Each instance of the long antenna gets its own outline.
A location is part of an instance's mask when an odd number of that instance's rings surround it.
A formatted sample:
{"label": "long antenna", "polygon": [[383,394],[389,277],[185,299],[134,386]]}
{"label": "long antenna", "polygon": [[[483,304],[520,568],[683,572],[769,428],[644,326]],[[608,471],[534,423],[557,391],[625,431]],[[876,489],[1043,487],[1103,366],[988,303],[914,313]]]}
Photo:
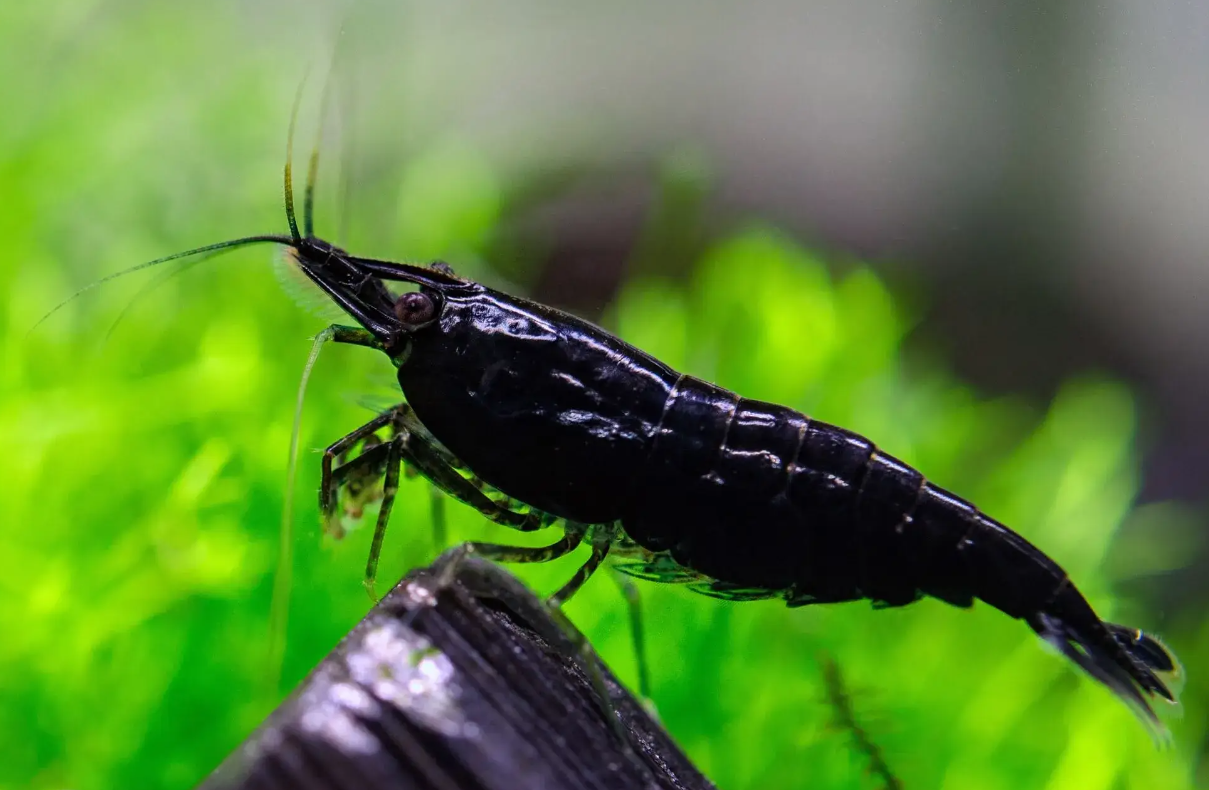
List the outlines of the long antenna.
{"label": "long antenna", "polygon": [[333,47],[320,99],[318,133],[309,161],[308,174],[304,195],[303,222],[303,231],[308,239],[314,235],[314,211],[315,189],[320,153],[328,124],[332,87],[340,60],[341,49],[344,33],[355,6],[349,6],[339,26],[336,43]]}
{"label": "long antenna", "polygon": [[311,238],[314,233],[314,209],[315,189],[320,153],[327,124],[328,108],[331,90],[332,75],[335,65],[335,58],[333,54],[333,62],[325,81],[320,100],[319,117],[319,125],[315,143],[310,156],[307,177],[304,194],[303,219],[303,229],[306,237]]}
{"label": "long antenna", "polygon": [[217,250],[197,256],[181,264],[174,269],[170,268],[159,273],[152,279],[144,283],[118,314],[111,324],[100,343],[100,348],[104,348],[120,324],[126,316],[140,300],[173,278],[183,274],[190,269],[205,262],[215,256],[222,254],[223,250]]}
{"label": "long antenna", "polygon": [[338,115],[342,122],[340,133],[342,157],[339,188],[340,214],[335,240],[338,247],[345,247],[349,242],[351,219],[351,202],[353,182],[353,173],[356,161],[354,154],[354,146],[356,142],[356,126],[353,115],[356,102],[354,91],[357,83],[355,78],[346,81],[341,97],[343,105]]}
{"label": "long antenna", "polygon": [[287,219],[291,233],[292,241],[296,244],[302,240],[295,217],[294,204],[292,170],[292,158],[295,129],[304,87],[306,83],[305,73],[296,93],[292,108],[288,127],[286,159],[284,169],[284,200]]}
{"label": "long antenna", "polygon": [[[305,396],[310,377],[324,343],[332,338],[334,331],[330,326],[316,337],[302,373],[296,398],[287,465],[286,487],[279,533],[279,553],[270,606],[267,689],[270,699],[276,700],[284,662],[285,642],[287,635],[292,584],[294,500],[302,419]],[[303,203],[303,224],[306,238],[313,238],[314,199],[319,155],[324,134],[332,72],[335,67],[338,44],[321,94],[319,128],[309,163]],[[285,170],[285,201],[288,221],[294,241],[301,242],[294,212],[292,178],[292,160],[294,132],[306,76],[305,74],[296,95],[290,119]],[[339,29],[342,35],[344,23]]]}
{"label": "long antenna", "polygon": [[176,260],[202,254],[226,251],[256,243],[273,243],[292,246],[298,239],[274,234],[265,234],[245,237],[204,246],[173,254],[127,268],[94,281],[76,291],[45,314],[28,330],[27,335],[64,307],[85,293],[103,284],[138,271]]}
{"label": "long antenna", "polygon": [[324,344],[334,336],[334,329],[330,327],[316,336],[301,376],[297,393],[291,433],[287,471],[286,490],[280,527],[278,563],[271,598],[268,649],[268,674],[266,678],[267,696],[276,701],[284,660],[285,639],[288,627],[289,599],[292,585],[294,496],[304,401],[310,376]]}

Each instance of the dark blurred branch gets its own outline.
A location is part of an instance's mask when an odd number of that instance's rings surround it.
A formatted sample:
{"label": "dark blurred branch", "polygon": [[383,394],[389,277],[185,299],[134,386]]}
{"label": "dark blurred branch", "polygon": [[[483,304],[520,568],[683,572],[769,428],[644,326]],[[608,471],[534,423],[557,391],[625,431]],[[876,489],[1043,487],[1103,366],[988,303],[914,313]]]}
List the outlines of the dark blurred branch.
{"label": "dark blurred branch", "polygon": [[393,589],[311,674],[300,688],[201,786],[207,790],[267,788],[359,789],[384,788],[496,789],[510,788],[663,788],[683,790],[712,787],[639,704],[597,660],[613,707],[623,725],[617,728],[582,670],[575,642],[521,583],[494,564],[472,560],[460,565],[455,583],[440,590],[430,569],[415,570]]}
{"label": "dark blurred branch", "polygon": [[847,691],[839,665],[829,657],[824,656],[821,661],[826,689],[828,703],[832,708],[835,718],[834,724],[849,734],[854,749],[865,756],[869,762],[869,771],[883,782],[883,787],[887,790],[902,790],[903,784],[893,772],[886,761],[881,749],[857,720],[849,692]]}

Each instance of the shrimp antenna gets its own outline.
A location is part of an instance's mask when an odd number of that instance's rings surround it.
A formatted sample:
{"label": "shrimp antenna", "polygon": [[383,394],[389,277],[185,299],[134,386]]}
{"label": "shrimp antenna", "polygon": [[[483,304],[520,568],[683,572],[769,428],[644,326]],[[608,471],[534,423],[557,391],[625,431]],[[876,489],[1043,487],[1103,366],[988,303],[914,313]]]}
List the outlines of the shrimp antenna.
{"label": "shrimp antenna", "polygon": [[[292,170],[292,159],[294,138],[297,118],[306,81],[305,73],[295,95],[288,126],[286,158],[284,169],[284,200],[287,219],[293,243],[297,243],[302,240],[295,217]],[[309,221],[309,202],[306,211]]]}
{"label": "shrimp antenna", "polygon": [[339,190],[340,200],[340,215],[336,238],[337,246],[345,246],[349,240],[351,220],[351,201],[355,160],[353,148],[356,142],[355,127],[353,120],[355,105],[355,80],[348,80],[341,95],[342,107],[339,113],[342,123],[340,131],[342,160],[341,165]]}
{"label": "shrimp antenna", "polygon": [[176,253],[133,266],[98,279],[79,289],[42,316],[28,331],[27,335],[64,307],[84,294],[106,283],[142,270],[173,261],[203,254],[224,252],[257,243],[272,243],[290,246],[294,244],[296,239],[275,234],[250,236],[203,246]]}
{"label": "shrimp antenna", "polygon": [[[292,174],[292,155],[295,126],[306,78],[305,74],[294,99],[288,130],[287,143],[287,152],[284,174],[285,207],[290,231],[290,238],[277,234],[255,235],[199,247],[152,260],[101,278],[79,289],[42,316],[28,331],[27,335],[64,307],[88,291],[113,280],[144,269],[192,256],[223,251],[258,243],[275,243],[291,247],[302,240],[295,217],[293,201]],[[308,236],[310,228],[310,202],[308,197],[307,214]]]}
{"label": "shrimp antenna", "polygon": [[[334,331],[330,327],[316,336],[299,381],[291,433],[282,516],[279,531],[279,556],[271,597],[269,621],[267,691],[270,698],[276,700],[283,667],[292,586],[294,501],[303,410],[308,383],[324,343],[333,337]],[[303,201],[303,228],[308,239],[313,237],[314,198],[320,148],[322,144],[332,76],[330,69],[320,98],[320,119],[316,142],[310,157]],[[293,242],[301,242],[293,205],[292,165],[293,143],[296,123],[307,75],[305,73],[295,97],[289,124],[284,179],[285,205]],[[329,68],[334,69],[338,45]],[[342,36],[344,28],[343,22],[339,30]]]}
{"label": "shrimp antenna", "polygon": [[294,492],[296,484],[302,417],[305,395],[311,374],[324,344],[333,337],[333,330],[329,328],[316,336],[299,381],[292,426],[287,467],[286,491],[280,528],[279,551],[277,570],[274,581],[270,609],[268,674],[266,680],[268,696],[275,699],[277,695],[284,658],[285,637],[288,628],[289,600],[292,585]]}
{"label": "shrimp antenna", "polygon": [[[297,393],[287,466],[286,492],[279,532],[279,554],[270,603],[266,689],[268,696],[275,699],[278,690],[284,659],[285,638],[288,627],[289,603],[292,582],[293,544],[293,502],[303,401],[310,375],[324,340],[317,338],[304,368]],[[284,170],[284,194],[285,208],[293,242],[301,242],[294,209],[292,174],[292,156],[296,123],[306,79],[305,73],[295,96],[288,127],[286,159]],[[304,219],[309,237],[311,233],[311,216],[313,177],[313,167],[304,196]]]}
{"label": "shrimp antenna", "polygon": [[320,153],[327,123],[332,78],[330,70],[321,94],[319,113],[319,126],[314,146],[309,159],[308,171],[304,194],[303,219],[303,229],[306,238],[314,236],[314,209],[315,191]]}
{"label": "shrimp antenna", "polygon": [[145,282],[119,313],[110,326],[101,342],[102,348],[106,345],[120,324],[127,315],[140,300],[164,284],[169,280],[186,272],[190,269],[222,253],[222,249],[197,256],[186,261],[175,268],[170,268],[158,274],[149,281]]}
{"label": "shrimp antenna", "polygon": [[[333,48],[327,74],[321,94],[319,110],[319,124],[315,143],[311,153],[304,195],[303,220],[303,232],[307,238],[314,237],[314,211],[315,191],[320,153],[328,124],[332,90],[332,86],[341,54],[341,42],[355,6],[349,6],[338,28],[337,40]],[[343,195],[347,207],[347,188]],[[347,182],[346,175],[342,173],[342,181]]]}

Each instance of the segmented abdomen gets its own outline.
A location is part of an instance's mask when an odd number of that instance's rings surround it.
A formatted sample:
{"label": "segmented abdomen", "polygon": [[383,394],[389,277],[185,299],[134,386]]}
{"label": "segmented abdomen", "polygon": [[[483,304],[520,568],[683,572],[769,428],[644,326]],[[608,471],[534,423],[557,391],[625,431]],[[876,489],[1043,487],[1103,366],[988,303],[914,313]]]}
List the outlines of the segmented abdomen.
{"label": "segmented abdomen", "polygon": [[668,553],[677,563],[714,579],[711,591],[724,597],[750,598],[780,593],[791,605],[870,598],[885,605],[903,605],[927,594],[964,607],[978,597],[1017,618],[1044,605],[1066,579],[1062,569],[1026,541],[963,500],[927,482],[918,471],[879,450],[866,438],[781,406],[745,399],[708,383],[684,375],[672,390],[621,521],[628,535],[648,550]]}

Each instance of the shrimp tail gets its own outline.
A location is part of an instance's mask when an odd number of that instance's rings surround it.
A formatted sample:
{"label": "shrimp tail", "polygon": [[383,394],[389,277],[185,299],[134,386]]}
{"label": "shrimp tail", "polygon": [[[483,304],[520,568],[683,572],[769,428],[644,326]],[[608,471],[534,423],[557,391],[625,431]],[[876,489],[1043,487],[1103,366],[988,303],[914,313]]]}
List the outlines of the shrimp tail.
{"label": "shrimp tail", "polygon": [[1070,617],[1050,611],[1037,613],[1026,618],[1028,623],[1042,638],[1095,679],[1107,687],[1133,710],[1156,735],[1165,738],[1166,730],[1151,704],[1151,700],[1155,695],[1172,703],[1176,702],[1176,691],[1171,687],[1181,674],[1181,668],[1173,653],[1156,638],[1136,629],[1109,623],[1083,616],[1084,605],[1073,608],[1078,616]]}

